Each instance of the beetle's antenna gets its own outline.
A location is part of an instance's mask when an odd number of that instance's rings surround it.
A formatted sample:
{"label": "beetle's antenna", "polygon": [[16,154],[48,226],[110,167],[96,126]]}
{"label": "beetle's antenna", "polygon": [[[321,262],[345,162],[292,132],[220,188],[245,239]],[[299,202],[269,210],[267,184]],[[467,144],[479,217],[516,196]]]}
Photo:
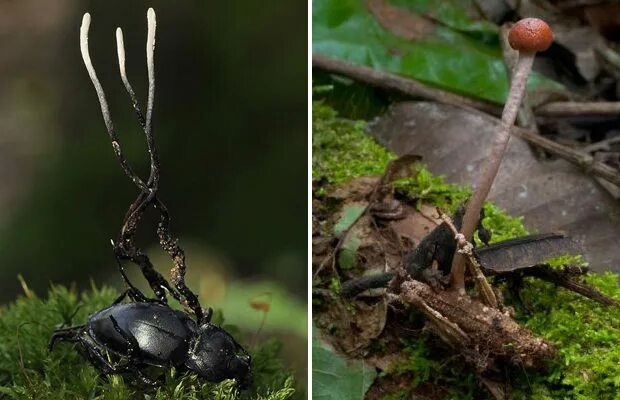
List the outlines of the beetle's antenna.
{"label": "beetle's antenna", "polygon": [[146,186],[140,177],[136,174],[128,163],[122,152],[120,143],[114,129],[107,101],[102,87],[99,81],[93,65],[90,58],[88,43],[88,36],[91,18],[89,13],[85,13],[83,17],[82,24],[80,28],[80,47],[83,60],[89,75],[96,91],[99,101],[104,122],[109,136],[111,140],[113,149],[118,160],[124,172],[140,189],[145,190]]}

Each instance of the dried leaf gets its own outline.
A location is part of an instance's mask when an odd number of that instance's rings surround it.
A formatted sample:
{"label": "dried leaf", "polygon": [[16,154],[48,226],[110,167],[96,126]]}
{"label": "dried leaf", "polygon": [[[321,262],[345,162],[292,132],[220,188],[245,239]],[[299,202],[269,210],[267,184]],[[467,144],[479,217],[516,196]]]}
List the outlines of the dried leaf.
{"label": "dried leaf", "polygon": [[[510,141],[497,177],[493,185],[489,199],[512,215],[523,216],[526,227],[532,231],[562,231],[584,245],[586,258],[595,270],[618,269],[620,264],[620,254],[617,250],[617,239],[620,235],[620,206],[596,181],[565,160],[538,161],[523,140],[513,137]],[[398,154],[405,154],[413,152],[424,155],[424,162],[433,173],[444,175],[450,182],[468,185],[477,181],[497,128],[496,121],[486,115],[456,107],[427,102],[407,102],[393,105],[389,111],[371,125],[371,132],[384,146]]]}

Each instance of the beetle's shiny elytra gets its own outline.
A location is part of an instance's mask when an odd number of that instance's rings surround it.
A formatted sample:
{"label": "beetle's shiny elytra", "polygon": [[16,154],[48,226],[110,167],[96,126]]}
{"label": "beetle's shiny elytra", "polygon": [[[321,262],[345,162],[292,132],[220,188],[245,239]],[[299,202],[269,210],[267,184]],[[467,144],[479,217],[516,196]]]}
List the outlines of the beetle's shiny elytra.
{"label": "beetle's shiny elytra", "polygon": [[141,371],[147,366],[162,367],[173,367],[190,370],[207,380],[217,382],[227,379],[234,379],[243,387],[248,387],[251,383],[251,357],[226,331],[210,323],[199,325],[185,313],[154,302],[135,302],[124,304],[114,304],[91,315],[85,325],[66,329],[59,329],[53,334],[50,343],[51,349],[58,340],[79,343],[90,362],[104,374],[121,373],[134,373],[145,382],[151,383]]}

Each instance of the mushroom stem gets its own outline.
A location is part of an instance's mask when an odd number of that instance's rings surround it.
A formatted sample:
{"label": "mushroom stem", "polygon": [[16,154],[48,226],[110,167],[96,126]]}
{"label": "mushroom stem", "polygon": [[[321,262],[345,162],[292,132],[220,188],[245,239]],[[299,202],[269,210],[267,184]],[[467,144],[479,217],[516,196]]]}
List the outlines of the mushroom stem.
{"label": "mushroom stem", "polygon": [[[467,205],[462,224],[461,231],[467,241],[472,241],[473,233],[477,225],[481,209],[491,187],[498,170],[509,140],[511,127],[513,126],[524,94],[528,76],[532,66],[535,54],[521,51],[518,62],[515,68],[508,97],[502,115],[499,133],[496,136],[486,162],[483,173],[476,184],[475,190]],[[453,289],[459,290],[464,288],[465,257],[456,251],[453,258],[450,282]]]}

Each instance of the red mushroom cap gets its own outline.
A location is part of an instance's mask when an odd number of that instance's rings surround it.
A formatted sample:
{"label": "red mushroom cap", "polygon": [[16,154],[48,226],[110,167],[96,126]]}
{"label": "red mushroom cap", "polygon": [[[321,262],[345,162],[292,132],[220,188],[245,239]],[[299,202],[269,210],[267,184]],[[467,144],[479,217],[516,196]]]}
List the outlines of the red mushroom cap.
{"label": "red mushroom cap", "polygon": [[553,42],[553,32],[547,23],[540,19],[536,18],[525,18],[517,22],[510,30],[508,36],[508,41],[513,49],[530,53],[533,53],[547,50]]}

